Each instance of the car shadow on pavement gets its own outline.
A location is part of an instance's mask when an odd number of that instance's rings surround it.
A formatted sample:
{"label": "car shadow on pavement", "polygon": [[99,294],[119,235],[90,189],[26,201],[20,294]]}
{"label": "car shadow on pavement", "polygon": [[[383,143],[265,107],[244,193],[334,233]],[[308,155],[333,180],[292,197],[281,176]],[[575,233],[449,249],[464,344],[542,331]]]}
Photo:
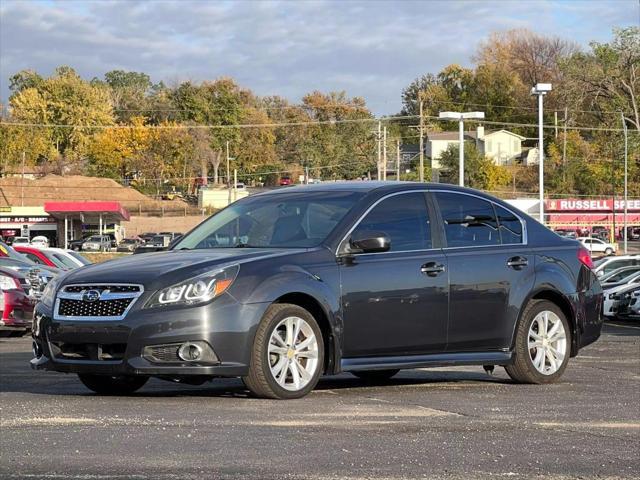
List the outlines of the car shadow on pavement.
{"label": "car shadow on pavement", "polygon": [[[334,376],[326,376],[321,379],[315,390],[320,391],[329,391],[359,389],[365,389],[373,387],[387,387],[432,386],[445,389],[453,386],[457,389],[474,384],[505,384],[513,382],[504,376],[492,376],[483,372],[482,367],[465,367],[465,370],[424,369],[418,370],[404,370],[391,379],[376,381],[365,381],[347,373]],[[51,372],[39,372],[31,370],[28,363],[31,357],[30,353],[22,351],[0,354],[0,393],[24,393],[38,395],[65,396],[96,396],[82,385],[75,375]],[[133,398],[156,397],[216,397],[251,398],[241,379],[216,379],[198,386],[168,382],[163,380],[153,379],[138,392],[129,396]],[[500,367],[496,367],[497,374]]]}

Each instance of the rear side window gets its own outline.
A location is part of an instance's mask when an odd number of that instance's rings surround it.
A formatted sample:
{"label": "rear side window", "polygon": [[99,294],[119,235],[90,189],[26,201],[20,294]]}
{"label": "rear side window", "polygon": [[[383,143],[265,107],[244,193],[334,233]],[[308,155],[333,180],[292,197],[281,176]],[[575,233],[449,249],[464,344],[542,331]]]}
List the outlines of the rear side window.
{"label": "rear side window", "polygon": [[435,194],[444,224],[446,238],[448,247],[460,247],[484,245],[497,245],[501,243],[498,225],[493,206],[490,202],[472,196],[449,192],[437,192]]}
{"label": "rear side window", "polygon": [[427,249],[432,248],[432,243],[430,225],[424,194],[417,192],[391,196],[383,200],[370,211],[357,226],[353,233],[364,231],[382,232],[388,235],[391,241],[391,252]]}
{"label": "rear side window", "polygon": [[494,206],[498,222],[499,230],[502,244],[518,244],[523,242],[522,224],[516,215],[504,208],[494,203]]}
{"label": "rear side window", "polygon": [[28,253],[24,253],[24,255],[35,263],[44,265],[46,263],[36,255],[31,253],[26,252]]}

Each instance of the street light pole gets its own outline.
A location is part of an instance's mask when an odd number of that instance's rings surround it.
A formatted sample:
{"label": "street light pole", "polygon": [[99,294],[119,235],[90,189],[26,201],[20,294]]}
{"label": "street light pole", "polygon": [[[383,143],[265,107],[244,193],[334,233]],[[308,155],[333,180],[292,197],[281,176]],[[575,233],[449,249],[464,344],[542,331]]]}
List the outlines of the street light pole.
{"label": "street light pole", "polygon": [[484,119],[484,112],[439,112],[439,119],[456,120],[459,122],[459,185],[464,187],[464,119]]}
{"label": "street light pole", "polygon": [[539,221],[544,225],[544,163],[543,114],[543,98],[546,93],[552,90],[552,85],[548,83],[538,83],[531,89],[531,94],[538,96],[539,143],[538,147],[539,149]]}
{"label": "street light pole", "polygon": [[624,214],[623,218],[624,226],[623,230],[624,252],[626,255],[628,252],[628,247],[627,243],[628,235],[627,230],[628,226],[627,222],[628,210],[628,145],[628,133],[624,113],[621,113],[622,119],[623,128],[624,136]]}
{"label": "street light pole", "polygon": [[464,121],[462,116],[460,116],[459,125],[459,143],[460,147],[459,148],[459,186],[464,186]]}

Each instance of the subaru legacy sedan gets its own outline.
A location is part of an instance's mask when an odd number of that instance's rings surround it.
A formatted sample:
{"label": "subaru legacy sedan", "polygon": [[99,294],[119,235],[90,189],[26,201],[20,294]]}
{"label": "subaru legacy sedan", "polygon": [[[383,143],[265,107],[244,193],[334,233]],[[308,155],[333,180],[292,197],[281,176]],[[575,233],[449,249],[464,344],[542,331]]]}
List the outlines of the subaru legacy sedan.
{"label": "subaru legacy sedan", "polygon": [[571,358],[599,337],[602,324],[602,290],[592,268],[590,253],[579,242],[559,236],[505,202],[474,190],[441,184],[348,182],[286,188],[247,197],[208,218],[166,251],[110,261],[66,273],[50,282],[34,316],[32,368],[76,373],[83,384],[99,394],[128,394],[140,388],[152,377],[196,385],[218,377],[240,377],[255,396],[282,399],[303,397],[315,387],[321,375],[348,372],[368,381],[388,379],[402,369],[449,365],[503,366],[515,382],[542,384],[558,381]]}

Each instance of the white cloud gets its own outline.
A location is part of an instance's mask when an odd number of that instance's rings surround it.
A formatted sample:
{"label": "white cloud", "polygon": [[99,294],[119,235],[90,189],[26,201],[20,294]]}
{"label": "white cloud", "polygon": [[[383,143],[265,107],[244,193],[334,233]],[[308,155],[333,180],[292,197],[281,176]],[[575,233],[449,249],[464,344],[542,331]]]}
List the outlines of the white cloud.
{"label": "white cloud", "polygon": [[191,79],[200,80],[229,75],[261,95],[280,94],[296,100],[311,89],[346,90],[349,95],[363,96],[378,114],[398,111],[401,90],[419,74],[437,71],[448,63],[468,64],[478,42],[495,30],[524,27],[546,34],[558,34],[584,44],[593,39],[605,41],[613,26],[627,24],[637,16],[637,2],[629,0],[553,2],[549,0],[526,0],[362,2],[358,1],[207,2],[169,1],[139,2],[128,1],[64,2],[29,2],[3,0],[0,12],[0,97],[7,98],[7,78],[20,69],[31,68],[48,75],[57,65],[68,64],[89,79],[116,68],[147,72],[155,80]]}

